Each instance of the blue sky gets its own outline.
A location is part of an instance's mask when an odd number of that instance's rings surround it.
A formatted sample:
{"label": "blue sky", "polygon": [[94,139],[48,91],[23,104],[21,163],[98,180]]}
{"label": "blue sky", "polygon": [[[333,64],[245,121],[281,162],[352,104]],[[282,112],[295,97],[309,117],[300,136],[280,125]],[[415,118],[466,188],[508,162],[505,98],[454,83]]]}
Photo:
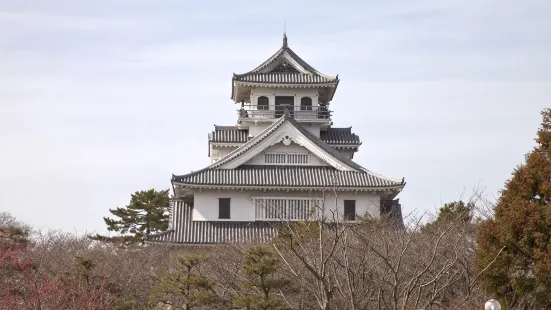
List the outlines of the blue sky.
{"label": "blue sky", "polygon": [[258,1],[73,1],[0,1],[0,210],[8,211],[21,220],[38,227],[80,232],[105,230],[102,217],[109,214],[108,209],[126,205],[133,191],[150,188],[169,189],[171,173],[181,174],[207,166],[207,135],[214,125],[233,125],[237,116],[230,98],[232,73],[247,72],[279,49],[285,20],[290,47],[318,70],[342,78],[332,105],[335,126],[351,126],[364,142],[354,160],[375,172],[395,177],[405,177],[408,184],[400,196],[405,212],[433,210],[443,202],[454,200],[478,185],[484,187],[488,196],[496,196],[515,166],[523,161],[524,155],[532,147],[540,119],[539,111],[551,103],[551,3],[547,0],[503,1],[471,0],[383,1],[281,1],[271,4]]}

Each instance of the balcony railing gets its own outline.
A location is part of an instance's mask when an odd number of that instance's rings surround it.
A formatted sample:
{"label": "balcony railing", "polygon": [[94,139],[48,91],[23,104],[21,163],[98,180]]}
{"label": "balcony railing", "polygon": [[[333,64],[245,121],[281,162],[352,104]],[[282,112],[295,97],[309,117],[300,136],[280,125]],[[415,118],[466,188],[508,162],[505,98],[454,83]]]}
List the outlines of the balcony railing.
{"label": "balcony railing", "polygon": [[284,115],[285,111],[289,111],[290,116],[298,120],[317,120],[321,121],[326,120],[330,120],[332,112],[323,106],[294,106],[272,105],[245,105],[237,111],[240,119],[245,119],[257,120],[260,119],[277,119]]}

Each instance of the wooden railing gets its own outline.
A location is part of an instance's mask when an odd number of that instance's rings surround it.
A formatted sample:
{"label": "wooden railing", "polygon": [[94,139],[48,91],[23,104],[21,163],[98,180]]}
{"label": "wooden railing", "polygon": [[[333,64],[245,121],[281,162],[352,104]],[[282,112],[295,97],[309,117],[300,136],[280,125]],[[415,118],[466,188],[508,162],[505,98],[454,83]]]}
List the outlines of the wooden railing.
{"label": "wooden railing", "polygon": [[290,116],[298,120],[328,120],[331,118],[332,112],[324,106],[294,106],[272,105],[245,105],[240,109],[238,110],[238,114],[241,119],[277,119],[284,115],[285,111],[289,111]]}

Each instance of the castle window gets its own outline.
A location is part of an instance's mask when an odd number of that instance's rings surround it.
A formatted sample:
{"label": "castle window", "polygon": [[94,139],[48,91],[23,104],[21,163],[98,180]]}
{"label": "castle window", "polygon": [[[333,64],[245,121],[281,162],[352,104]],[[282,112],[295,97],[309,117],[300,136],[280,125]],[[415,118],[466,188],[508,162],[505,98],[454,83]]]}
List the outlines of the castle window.
{"label": "castle window", "polygon": [[301,100],[301,108],[299,108],[303,111],[311,111],[312,109],[312,99],[309,97],[302,97]]}
{"label": "castle window", "polygon": [[262,96],[257,99],[257,110],[269,110],[269,100],[266,96]]}
{"label": "castle window", "polygon": [[230,219],[230,198],[219,198],[219,219]]}
{"label": "castle window", "polygon": [[354,221],[356,218],[356,201],[354,200],[344,200],[344,220],[349,221]]}

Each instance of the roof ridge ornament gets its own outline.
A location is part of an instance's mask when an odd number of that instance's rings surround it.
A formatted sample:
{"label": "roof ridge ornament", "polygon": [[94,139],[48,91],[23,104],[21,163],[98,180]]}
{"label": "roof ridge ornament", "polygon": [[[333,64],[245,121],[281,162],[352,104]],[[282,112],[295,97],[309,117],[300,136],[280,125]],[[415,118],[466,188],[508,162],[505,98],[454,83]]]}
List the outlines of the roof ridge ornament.
{"label": "roof ridge ornament", "polygon": [[288,110],[286,106],[284,113],[283,118],[286,120],[291,118],[289,110]]}
{"label": "roof ridge ornament", "polygon": [[288,38],[287,40],[286,32],[284,32],[283,37],[283,48],[288,48]]}

